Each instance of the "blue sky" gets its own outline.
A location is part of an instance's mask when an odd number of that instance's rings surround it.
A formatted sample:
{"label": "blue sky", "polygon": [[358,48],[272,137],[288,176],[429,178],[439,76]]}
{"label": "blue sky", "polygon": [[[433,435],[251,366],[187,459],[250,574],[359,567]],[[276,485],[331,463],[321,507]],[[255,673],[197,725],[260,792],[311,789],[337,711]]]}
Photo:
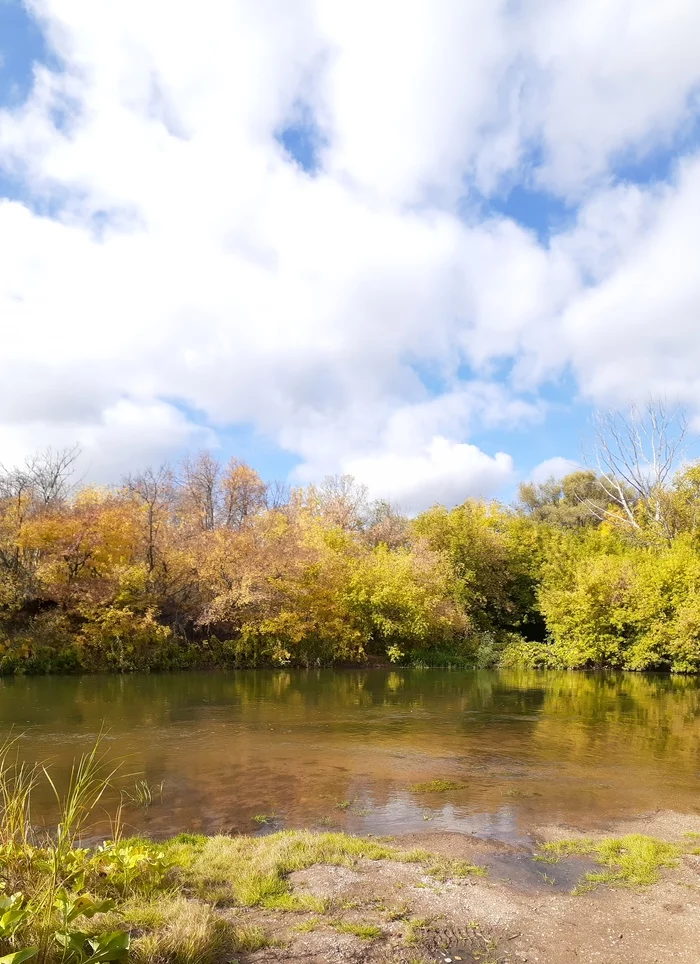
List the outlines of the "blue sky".
{"label": "blue sky", "polygon": [[[299,13],[251,14],[246,4],[207,0],[195,26],[159,0],[146,0],[136,17],[102,3],[66,14],[59,0],[0,1],[0,199],[0,250],[8,267],[0,304],[10,334],[0,417],[0,458],[5,462],[43,445],[79,441],[98,480],[205,445],[248,460],[265,477],[308,481],[330,472],[353,471],[378,495],[387,495],[411,509],[476,493],[511,498],[519,480],[578,459],[590,414],[599,406],[621,406],[652,391],[699,411],[693,319],[699,296],[686,261],[696,242],[700,138],[700,61],[692,41],[700,20],[691,0],[668,12],[645,0],[646,19],[631,22],[623,0],[592,8],[544,3],[539,11],[445,1],[429,15],[388,1],[368,37],[361,4],[352,18],[329,2]],[[384,74],[383,43],[392,45],[392,79]],[[631,39],[612,45],[610,23]],[[47,67],[49,81],[34,85],[37,65]]]}

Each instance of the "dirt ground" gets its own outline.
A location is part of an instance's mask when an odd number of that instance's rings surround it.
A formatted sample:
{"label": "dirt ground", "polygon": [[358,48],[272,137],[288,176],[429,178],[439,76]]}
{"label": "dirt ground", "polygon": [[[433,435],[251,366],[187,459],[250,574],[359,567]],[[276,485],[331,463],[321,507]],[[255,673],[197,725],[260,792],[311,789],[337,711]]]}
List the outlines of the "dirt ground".
{"label": "dirt ground", "polygon": [[[576,895],[570,893],[578,880],[592,865],[586,859],[570,859],[553,866],[532,861],[537,842],[581,835],[576,828],[544,827],[533,830],[533,848],[516,847],[455,833],[423,833],[394,838],[395,844],[408,849],[416,847],[489,867],[489,875],[436,881],[418,865],[387,861],[360,861],[355,868],[316,866],[292,876],[294,891],[332,899],[328,914],[286,914],[250,911],[250,922],[261,925],[280,945],[241,956],[241,962],[303,962],[307,964],[333,964],[343,962],[396,962],[402,964],[456,961],[484,964],[671,964],[698,964],[700,960],[700,856],[683,856],[678,868],[662,870],[660,882],[648,888],[627,889],[601,885],[595,891]],[[700,817],[663,812],[600,829],[606,835],[642,833],[679,843],[687,832],[700,833]],[[363,937],[341,930],[345,926],[377,927],[378,933]]]}

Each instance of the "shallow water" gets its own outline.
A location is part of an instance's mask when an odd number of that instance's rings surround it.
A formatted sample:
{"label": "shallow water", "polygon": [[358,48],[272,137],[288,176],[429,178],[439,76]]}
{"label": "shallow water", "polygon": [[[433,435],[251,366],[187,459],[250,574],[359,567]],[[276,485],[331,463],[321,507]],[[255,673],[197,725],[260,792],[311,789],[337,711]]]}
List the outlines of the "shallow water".
{"label": "shallow water", "polygon": [[[144,777],[153,787],[163,783],[163,795],[150,807],[129,812],[129,827],[160,836],[181,831],[268,831],[282,827],[340,828],[358,833],[391,834],[413,831],[457,830],[517,843],[534,827],[555,823],[593,829],[620,818],[663,808],[700,813],[700,683],[694,679],[624,674],[541,673],[422,670],[278,670],[112,677],[102,676],[0,679],[0,738],[14,732],[24,759],[49,761],[59,782],[65,783],[73,758],[91,747],[104,724],[109,758],[122,760],[122,786]],[[442,793],[414,792],[410,786],[438,778],[464,785]],[[52,820],[50,800],[38,800],[36,819]],[[267,815],[268,823],[255,822],[255,815]]]}

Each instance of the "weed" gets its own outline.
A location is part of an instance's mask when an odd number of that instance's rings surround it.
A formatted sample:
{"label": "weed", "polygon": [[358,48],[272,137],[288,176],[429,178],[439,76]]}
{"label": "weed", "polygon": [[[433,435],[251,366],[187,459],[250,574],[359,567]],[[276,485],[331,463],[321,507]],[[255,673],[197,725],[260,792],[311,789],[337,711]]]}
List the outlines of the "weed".
{"label": "weed", "polygon": [[484,877],[488,875],[488,869],[484,866],[472,864],[463,860],[449,860],[445,858],[433,857],[427,868],[427,872],[436,879],[443,882],[448,879],[453,878],[464,878],[470,876]]}
{"label": "weed", "polygon": [[419,783],[414,784],[409,788],[413,792],[446,792],[450,790],[464,789],[467,784],[441,779],[436,779],[429,782]]}
{"label": "weed", "polygon": [[388,921],[405,920],[410,910],[410,906],[406,901],[404,903],[389,909],[386,913],[386,917]]}
{"label": "weed", "polygon": [[336,804],[336,809],[344,811],[348,811],[356,815],[366,815],[372,812],[370,808],[364,808],[359,805],[359,799],[356,795],[352,800],[353,801],[345,800]]}
{"label": "weed", "polygon": [[300,933],[307,933],[312,932],[317,929],[317,928],[321,922],[316,918],[314,918],[294,926],[293,930]]}
{"label": "weed", "polygon": [[163,795],[164,782],[151,786],[144,778],[134,784],[133,791],[122,790],[122,796],[131,802],[144,809],[148,809],[153,804],[155,800],[161,800]]}

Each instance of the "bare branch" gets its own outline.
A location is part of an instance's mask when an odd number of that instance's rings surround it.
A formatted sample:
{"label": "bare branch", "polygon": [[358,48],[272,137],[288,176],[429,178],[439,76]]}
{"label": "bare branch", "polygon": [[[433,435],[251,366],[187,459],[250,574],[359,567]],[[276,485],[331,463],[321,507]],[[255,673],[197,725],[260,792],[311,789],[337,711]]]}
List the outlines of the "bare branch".
{"label": "bare branch", "polygon": [[595,466],[601,486],[610,500],[612,508],[603,510],[600,505],[588,507],[600,518],[624,519],[632,529],[641,529],[639,507],[643,508],[648,518],[665,528],[663,501],[663,491],[682,457],[688,424],[685,414],[680,410],[669,411],[664,402],[649,398],[643,409],[631,404],[628,415],[613,411],[598,413],[595,418],[595,436],[591,455],[584,461]]}

